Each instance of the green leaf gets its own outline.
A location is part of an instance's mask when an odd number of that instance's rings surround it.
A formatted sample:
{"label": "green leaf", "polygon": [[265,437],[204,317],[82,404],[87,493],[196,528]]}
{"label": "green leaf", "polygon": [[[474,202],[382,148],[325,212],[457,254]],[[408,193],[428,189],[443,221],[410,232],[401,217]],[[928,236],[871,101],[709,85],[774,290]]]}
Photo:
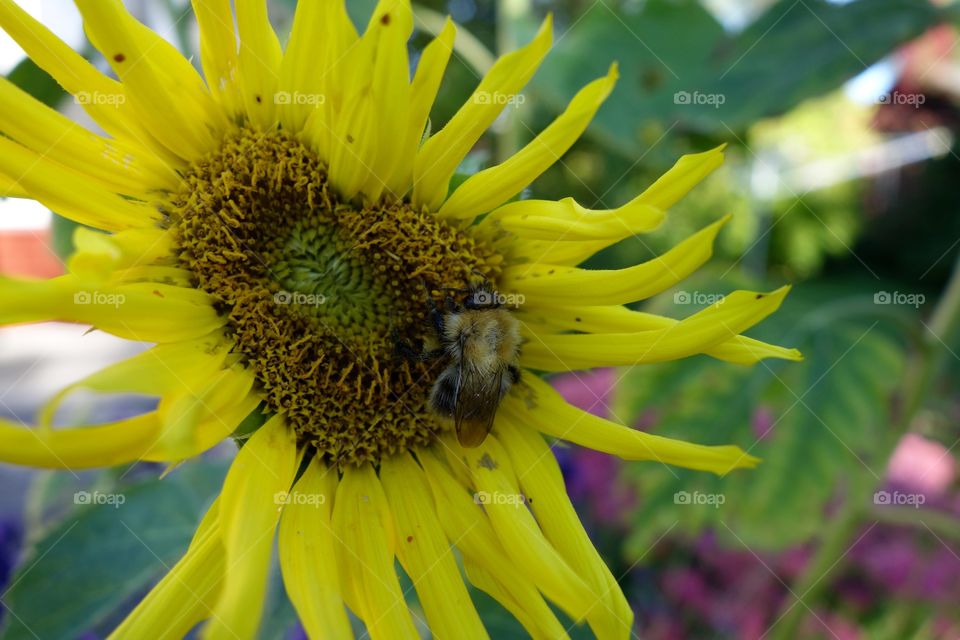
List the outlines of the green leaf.
{"label": "green leaf", "polygon": [[534,89],[559,111],[582,86],[606,73],[610,64],[616,60],[620,66],[620,79],[615,90],[597,114],[587,131],[609,148],[635,160],[639,146],[659,138],[666,115],[664,96],[672,96],[683,79],[688,80],[709,64],[715,46],[724,36],[723,27],[695,0],[652,0],[645,3],[642,11],[624,12],[602,5],[593,7],[558,41],[534,79]]}
{"label": "green leaf", "polygon": [[935,24],[942,16],[930,3],[911,0],[862,0],[841,4],[821,0],[776,3],[749,28],[737,35],[728,35],[698,1],[650,0],[637,12],[615,11],[606,7],[593,7],[559,41],[535,81],[538,91],[559,109],[582,85],[603,74],[612,60],[620,61],[621,81],[588,130],[609,148],[635,159],[667,130],[693,131],[725,137],[761,118],[780,114],[809,98],[829,92]]}
{"label": "green leaf", "polygon": [[[740,544],[778,550],[816,535],[831,501],[844,497],[848,502],[865,499],[879,480],[895,434],[889,433],[889,406],[903,366],[902,342],[891,322],[880,315],[873,301],[874,285],[864,285],[856,295],[808,283],[802,292],[794,292],[779,312],[764,322],[762,338],[800,348],[806,359],[801,363],[766,361],[746,369],[702,357],[658,367],[636,368],[626,376],[617,389],[617,416],[633,418],[645,414],[654,417],[654,433],[705,444],[735,444],[763,460],[756,469],[736,471],[724,478],[650,463],[628,467],[643,499],[629,545],[630,551],[644,551],[665,531],[677,525],[677,532],[695,535],[708,527]],[[765,438],[754,432],[752,424],[760,406],[773,424]]]}
{"label": "green leaf", "polygon": [[222,484],[226,469],[224,461],[196,460],[183,465],[163,479],[153,479],[130,486],[118,486],[109,493],[105,491],[78,493],[80,505],[60,525],[49,530],[31,547],[12,578],[3,602],[12,615],[6,617],[7,625],[0,636],[3,640],[74,639],[83,631],[115,619],[122,606],[141,594],[165,573],[183,554],[202,516]]}
{"label": "green leaf", "polygon": [[702,77],[717,79],[692,88],[707,93],[722,93],[728,101],[718,110],[707,106],[694,110],[694,117],[707,126],[714,127],[724,122],[732,128],[742,127],[759,118],[782,113],[804,100],[832,90],[892,52],[895,48],[919,36],[941,18],[931,3],[908,0],[860,0],[844,4],[820,0],[795,3],[780,1],[734,40],[730,49],[717,57],[711,73]]}

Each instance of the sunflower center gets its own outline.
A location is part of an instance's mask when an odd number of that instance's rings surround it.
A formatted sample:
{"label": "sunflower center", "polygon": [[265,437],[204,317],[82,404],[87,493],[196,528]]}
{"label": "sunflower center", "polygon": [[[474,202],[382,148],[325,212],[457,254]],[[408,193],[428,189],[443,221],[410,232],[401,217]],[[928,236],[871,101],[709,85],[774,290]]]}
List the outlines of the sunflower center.
{"label": "sunflower center", "polygon": [[429,441],[445,424],[427,413],[428,393],[442,365],[416,362],[396,356],[397,337],[415,342],[430,333],[428,295],[439,296],[443,288],[463,288],[480,273],[495,280],[500,259],[488,247],[431,215],[403,203],[360,206],[339,200],[327,178],[325,165],[295,138],[284,133],[242,130],[225,140],[219,150],[195,164],[172,201],[171,223],[178,238],[179,261],[193,272],[198,287],[213,295],[245,364],[255,373],[269,411],[283,411],[302,442],[339,465],[372,461]]}

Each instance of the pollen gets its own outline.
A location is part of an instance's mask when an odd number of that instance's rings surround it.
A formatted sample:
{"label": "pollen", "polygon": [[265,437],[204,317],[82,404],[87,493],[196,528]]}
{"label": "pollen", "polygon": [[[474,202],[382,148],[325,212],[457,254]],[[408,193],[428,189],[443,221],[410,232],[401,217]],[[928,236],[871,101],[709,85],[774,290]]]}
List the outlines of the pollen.
{"label": "pollen", "polygon": [[397,354],[397,338],[416,343],[432,331],[429,320],[430,299],[442,299],[444,289],[461,289],[481,275],[495,282],[500,270],[500,258],[489,246],[425,211],[419,211],[401,201],[369,205],[341,200],[328,182],[324,162],[292,136],[280,131],[264,132],[242,129],[226,139],[218,151],[196,162],[169,203],[167,223],[175,232],[179,262],[192,273],[196,286],[213,296],[219,313],[227,317],[227,330],[243,363],[255,374],[269,412],[283,412],[304,446],[312,446],[317,454],[340,466],[370,462],[427,443],[448,426],[429,414],[426,402],[441,365],[412,361]]}

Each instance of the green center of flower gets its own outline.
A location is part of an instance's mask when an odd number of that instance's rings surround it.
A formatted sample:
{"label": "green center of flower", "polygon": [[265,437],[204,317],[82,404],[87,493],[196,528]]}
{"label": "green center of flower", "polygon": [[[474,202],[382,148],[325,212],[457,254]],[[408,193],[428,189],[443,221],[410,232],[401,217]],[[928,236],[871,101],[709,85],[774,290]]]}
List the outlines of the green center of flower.
{"label": "green center of flower", "polygon": [[426,411],[428,393],[441,368],[397,357],[396,337],[414,341],[430,333],[428,290],[442,298],[442,288],[463,288],[480,273],[495,280],[500,260],[490,248],[432,216],[402,203],[364,207],[340,201],[327,180],[325,165],[296,139],[282,132],[257,132],[243,129],[225,140],[220,150],[196,164],[171,202],[171,224],[177,233],[180,262],[194,273],[197,286],[211,294],[228,320],[228,330],[247,366],[255,373],[269,410],[283,413],[304,443],[337,464],[365,463],[427,442],[445,426]]}

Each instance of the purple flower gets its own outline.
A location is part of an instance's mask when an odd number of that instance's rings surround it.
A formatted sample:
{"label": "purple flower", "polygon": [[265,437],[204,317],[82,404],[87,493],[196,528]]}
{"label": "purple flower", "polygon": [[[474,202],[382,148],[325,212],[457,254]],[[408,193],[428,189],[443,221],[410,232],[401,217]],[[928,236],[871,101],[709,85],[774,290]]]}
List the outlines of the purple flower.
{"label": "purple flower", "polygon": [[[22,528],[18,522],[11,520],[0,520],[0,593],[6,590],[8,584],[20,550],[22,535]],[[5,609],[0,606],[0,621],[4,618]]]}

